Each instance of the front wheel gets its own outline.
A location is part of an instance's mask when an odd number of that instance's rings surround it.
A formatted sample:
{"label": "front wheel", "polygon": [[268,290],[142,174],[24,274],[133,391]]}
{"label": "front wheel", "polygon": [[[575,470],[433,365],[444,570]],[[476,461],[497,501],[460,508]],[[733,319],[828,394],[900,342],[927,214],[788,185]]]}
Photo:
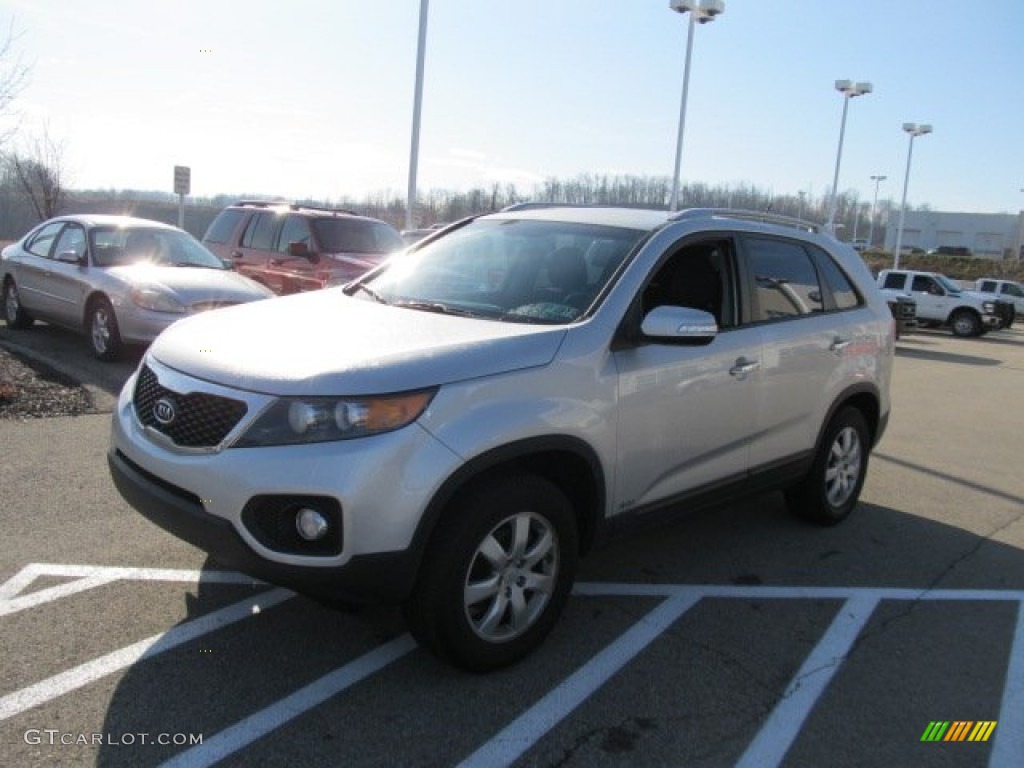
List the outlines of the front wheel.
{"label": "front wheel", "polygon": [[87,330],[93,354],[99,359],[105,361],[116,360],[119,356],[123,346],[113,308],[108,300],[104,298],[99,298],[92,303],[88,316]]}
{"label": "front wheel", "polygon": [[809,473],[800,483],[786,492],[787,501],[791,509],[802,518],[820,525],[834,525],[847,518],[857,503],[866,476],[870,446],[870,435],[864,416],[854,407],[845,407],[835,415],[825,432]]}
{"label": "front wheel", "polygon": [[541,644],[561,615],[574,579],[578,555],[577,528],[571,504],[559,489],[540,476],[518,475],[475,486],[460,494],[443,516],[432,537],[417,584],[404,610],[412,635],[428,650],[467,671],[484,672],[517,662]]}
{"label": "front wheel", "polygon": [[969,310],[957,310],[951,318],[951,326],[953,334],[959,337],[971,337],[980,336],[983,332],[983,328],[979,317],[973,312]]}
{"label": "front wheel", "polygon": [[13,279],[9,279],[4,282],[3,295],[3,301],[4,317],[9,328],[16,329],[22,329],[30,327],[35,322],[21,304],[19,294]]}

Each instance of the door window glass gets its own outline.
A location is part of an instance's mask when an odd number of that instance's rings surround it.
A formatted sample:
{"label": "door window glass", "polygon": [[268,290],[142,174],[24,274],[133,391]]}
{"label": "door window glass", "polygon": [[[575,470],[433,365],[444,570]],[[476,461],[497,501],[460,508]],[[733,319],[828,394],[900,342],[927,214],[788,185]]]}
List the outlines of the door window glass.
{"label": "door window glass", "polygon": [[86,241],[83,228],[75,224],[70,224],[65,227],[58,240],[53,253],[55,257],[65,253],[73,253],[76,258],[81,258],[85,253]]}
{"label": "door window glass", "polygon": [[273,213],[258,213],[253,216],[248,225],[242,240],[242,246],[255,249],[268,250],[272,249],[273,238],[278,218]]}
{"label": "door window glass", "polygon": [[293,242],[297,242],[305,244],[310,251],[314,250],[311,238],[309,224],[304,218],[298,216],[290,215],[286,219],[281,231],[277,250],[281,252],[287,252],[289,244]]}
{"label": "door window glass", "polygon": [[64,222],[55,222],[41,228],[29,241],[26,245],[26,250],[37,256],[44,257],[49,257],[51,247],[60,230],[64,226]]}
{"label": "door window glass", "polygon": [[759,238],[748,238],[747,245],[751,272],[753,276],[755,300],[754,319],[763,321],[785,319],[822,311],[824,307],[821,290],[816,269],[809,255],[800,244],[781,239]]}

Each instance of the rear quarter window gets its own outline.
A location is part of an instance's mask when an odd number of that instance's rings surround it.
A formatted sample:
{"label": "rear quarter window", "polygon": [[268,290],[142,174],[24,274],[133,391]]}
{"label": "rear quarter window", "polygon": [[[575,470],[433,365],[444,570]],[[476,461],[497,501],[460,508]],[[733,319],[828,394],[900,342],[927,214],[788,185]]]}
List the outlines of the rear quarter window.
{"label": "rear quarter window", "polygon": [[225,210],[220,213],[211,224],[207,230],[203,238],[204,242],[219,244],[228,243],[239,222],[244,214],[244,212],[239,210]]}

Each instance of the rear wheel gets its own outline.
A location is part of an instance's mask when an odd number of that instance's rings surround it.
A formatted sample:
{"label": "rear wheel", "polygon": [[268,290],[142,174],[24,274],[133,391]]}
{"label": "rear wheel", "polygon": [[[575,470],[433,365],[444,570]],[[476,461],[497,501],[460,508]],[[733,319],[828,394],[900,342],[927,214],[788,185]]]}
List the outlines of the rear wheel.
{"label": "rear wheel", "polygon": [[577,529],[572,507],[562,492],[547,480],[531,475],[518,475],[475,486],[462,493],[447,510],[434,533],[416,586],[405,608],[406,619],[414,636],[426,649],[468,671],[481,672],[513,664],[536,648],[552,629],[564,608],[575,574],[577,559]]}
{"label": "rear wheel", "polygon": [[30,327],[33,323],[33,319],[20,303],[20,297],[13,279],[9,278],[4,282],[3,295],[3,302],[4,316],[8,327],[14,329],[22,329]]}
{"label": "rear wheel", "polygon": [[870,446],[870,434],[865,420],[860,411],[852,407],[845,407],[834,416],[824,434],[810,472],[799,484],[786,492],[787,501],[791,509],[802,518],[821,525],[833,525],[846,519],[856,505],[866,476]]}
{"label": "rear wheel", "polygon": [[100,360],[108,361],[117,360],[122,350],[123,346],[113,308],[107,299],[102,297],[93,301],[88,314],[87,325],[87,330],[93,354]]}

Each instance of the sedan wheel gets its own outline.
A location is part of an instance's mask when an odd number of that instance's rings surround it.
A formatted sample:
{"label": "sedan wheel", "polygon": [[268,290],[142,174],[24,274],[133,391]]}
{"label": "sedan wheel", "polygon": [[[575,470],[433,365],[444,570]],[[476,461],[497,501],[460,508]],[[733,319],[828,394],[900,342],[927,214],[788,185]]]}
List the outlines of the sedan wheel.
{"label": "sedan wheel", "polygon": [[116,360],[121,351],[122,345],[115,314],[112,307],[107,299],[99,299],[93,303],[89,316],[88,330],[92,351],[97,358],[105,361]]}
{"label": "sedan wheel", "polygon": [[8,279],[4,284],[3,296],[4,316],[8,327],[14,329],[21,329],[30,327],[34,321],[21,304],[19,294],[13,279]]}

